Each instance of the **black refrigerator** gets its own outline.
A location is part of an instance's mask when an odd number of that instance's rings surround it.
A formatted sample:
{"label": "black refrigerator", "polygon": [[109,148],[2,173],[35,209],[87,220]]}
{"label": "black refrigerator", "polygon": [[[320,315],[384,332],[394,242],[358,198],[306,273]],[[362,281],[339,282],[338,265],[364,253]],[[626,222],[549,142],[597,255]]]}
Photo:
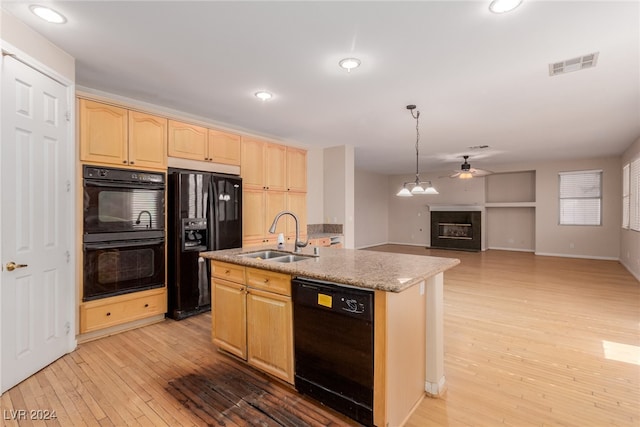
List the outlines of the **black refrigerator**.
{"label": "black refrigerator", "polygon": [[168,316],[177,320],[210,310],[211,299],[210,264],[200,257],[199,253],[204,251],[237,248],[242,247],[242,182],[239,176],[169,168],[167,189],[168,221],[167,233],[168,243]]}

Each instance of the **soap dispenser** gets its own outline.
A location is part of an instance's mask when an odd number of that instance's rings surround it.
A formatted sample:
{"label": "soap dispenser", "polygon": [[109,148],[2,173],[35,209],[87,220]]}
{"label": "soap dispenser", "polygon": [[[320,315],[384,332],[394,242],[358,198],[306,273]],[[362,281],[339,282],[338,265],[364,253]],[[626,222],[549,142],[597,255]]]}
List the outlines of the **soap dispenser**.
{"label": "soap dispenser", "polygon": [[284,235],[283,233],[279,233],[277,239],[277,248],[280,249],[284,249]]}

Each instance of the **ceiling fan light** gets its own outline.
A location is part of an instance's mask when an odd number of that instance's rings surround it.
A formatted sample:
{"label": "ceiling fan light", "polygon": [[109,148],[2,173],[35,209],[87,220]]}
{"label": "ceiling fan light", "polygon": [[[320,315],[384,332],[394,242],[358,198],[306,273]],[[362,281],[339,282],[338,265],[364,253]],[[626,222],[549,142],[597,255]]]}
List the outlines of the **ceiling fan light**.
{"label": "ceiling fan light", "polygon": [[462,172],[459,176],[460,179],[469,179],[473,177],[472,173],[468,172]]}

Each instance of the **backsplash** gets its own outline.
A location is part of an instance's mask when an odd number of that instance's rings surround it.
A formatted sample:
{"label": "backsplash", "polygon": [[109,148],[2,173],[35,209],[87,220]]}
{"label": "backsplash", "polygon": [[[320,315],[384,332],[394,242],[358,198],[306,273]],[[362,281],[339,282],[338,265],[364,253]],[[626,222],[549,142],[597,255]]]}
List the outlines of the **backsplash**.
{"label": "backsplash", "polygon": [[307,234],[309,235],[327,233],[333,233],[341,235],[343,234],[343,224],[307,224]]}

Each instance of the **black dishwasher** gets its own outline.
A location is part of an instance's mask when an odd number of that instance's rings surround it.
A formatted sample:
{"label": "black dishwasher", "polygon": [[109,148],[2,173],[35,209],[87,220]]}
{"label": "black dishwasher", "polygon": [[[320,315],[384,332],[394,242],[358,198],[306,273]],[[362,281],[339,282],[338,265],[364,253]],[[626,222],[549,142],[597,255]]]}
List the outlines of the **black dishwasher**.
{"label": "black dishwasher", "polygon": [[374,343],[373,314],[374,307],[373,292],[332,283],[297,277],[292,282],[294,322],[295,362],[295,385],[297,390],[348,416],[365,425],[373,426],[373,384],[374,368],[373,347]]}

